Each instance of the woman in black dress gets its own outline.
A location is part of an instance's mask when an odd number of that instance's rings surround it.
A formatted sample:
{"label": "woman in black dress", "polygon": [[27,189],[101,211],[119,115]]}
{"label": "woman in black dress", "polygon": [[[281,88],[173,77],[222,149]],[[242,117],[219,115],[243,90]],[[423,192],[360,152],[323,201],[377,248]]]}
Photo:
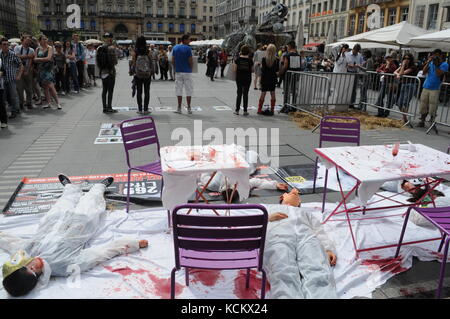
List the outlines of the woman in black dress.
{"label": "woman in black dress", "polygon": [[[262,61],[261,93],[260,100],[259,98],[258,114],[274,116],[274,111],[276,100],[275,90],[278,81],[278,77],[277,73],[279,70],[279,62],[276,56],[276,48],[274,44],[270,44],[266,51],[266,55]],[[271,107],[270,111],[265,112],[261,111],[264,104],[265,98],[267,92],[270,92],[271,96]]]}
{"label": "woman in black dress", "polygon": [[237,90],[236,109],[234,114],[239,115],[240,107],[241,103],[241,99],[243,99],[244,117],[249,115],[247,111],[248,105],[248,96],[249,90],[252,80],[252,74],[254,71],[253,64],[253,60],[249,56],[250,50],[248,46],[245,45],[241,48],[239,57],[235,59],[233,66],[236,77]]}

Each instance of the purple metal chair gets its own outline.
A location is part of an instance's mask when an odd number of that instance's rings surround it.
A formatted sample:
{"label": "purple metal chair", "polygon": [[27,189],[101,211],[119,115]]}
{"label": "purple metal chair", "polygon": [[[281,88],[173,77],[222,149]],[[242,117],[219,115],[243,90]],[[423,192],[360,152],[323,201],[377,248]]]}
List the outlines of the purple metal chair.
{"label": "purple metal chair", "polygon": [[[174,210],[172,215],[175,256],[175,266],[171,273],[171,298],[175,299],[175,273],[183,267],[185,268],[185,276],[186,286],[189,286],[189,268],[206,269],[247,269],[246,288],[249,288],[250,274],[250,269],[255,268],[262,273],[261,299],[265,299],[266,273],[262,267],[268,217],[265,207],[256,204],[236,205],[230,205],[222,204],[218,205],[204,204],[187,204],[178,206]],[[228,210],[251,209],[259,210],[263,214],[234,216],[217,216],[179,215],[178,211],[190,209],[207,210]]]}
{"label": "purple metal chair", "polygon": [[[127,204],[126,209],[128,214],[129,210],[131,170],[133,170],[162,176],[161,164],[159,160],[158,161],[140,166],[132,166],[130,159],[130,151],[139,148],[151,145],[156,144],[157,148],[158,156],[160,156],[160,146],[157,133],[154,119],[149,116],[147,117],[137,118],[123,121],[120,125],[120,128],[123,140],[128,168],[128,177]],[[170,212],[169,214],[169,226],[170,224]],[[161,190],[163,186],[163,179],[162,183]]]}
{"label": "purple metal chair", "polygon": [[[350,117],[326,116],[321,119],[320,130],[320,135],[319,148],[323,147],[323,143],[327,142],[352,143],[358,146],[360,145],[360,123],[359,119]],[[326,171],[323,198],[322,213],[324,210],[325,203],[327,192],[328,169]],[[314,194],[316,189],[316,184],[318,169],[318,157],[316,157],[315,164],[314,179],[313,190]],[[353,123],[341,122],[332,122],[336,119],[341,120],[350,120],[354,121]],[[338,180],[340,176],[337,174]]]}
{"label": "purple metal chair", "polygon": [[447,258],[450,239],[450,207],[426,208],[410,207],[407,211],[399,242],[395,256],[397,258],[399,254],[404,235],[411,210],[413,209],[437,227],[440,231],[442,235],[442,239],[439,247],[438,252],[441,252],[444,242],[445,242],[444,254],[442,259],[439,282],[438,287],[436,293],[436,298],[440,298],[445,274],[445,270]]}

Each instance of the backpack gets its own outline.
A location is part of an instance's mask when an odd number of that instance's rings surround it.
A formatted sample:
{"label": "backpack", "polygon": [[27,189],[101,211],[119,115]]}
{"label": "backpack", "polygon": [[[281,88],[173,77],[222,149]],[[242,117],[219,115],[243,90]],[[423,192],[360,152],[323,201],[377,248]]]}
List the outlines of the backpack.
{"label": "backpack", "polygon": [[146,79],[151,77],[153,72],[152,67],[152,61],[151,61],[149,56],[147,55],[137,55],[135,70],[137,78]]}
{"label": "backpack", "polygon": [[112,65],[111,64],[108,53],[108,46],[104,45],[102,46],[100,46],[97,51],[97,65],[100,70],[108,70],[112,69]]}

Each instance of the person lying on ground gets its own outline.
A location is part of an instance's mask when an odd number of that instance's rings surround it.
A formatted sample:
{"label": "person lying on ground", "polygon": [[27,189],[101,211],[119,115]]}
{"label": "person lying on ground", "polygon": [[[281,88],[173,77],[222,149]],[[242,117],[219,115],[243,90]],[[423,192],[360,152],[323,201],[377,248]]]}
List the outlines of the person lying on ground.
{"label": "person lying on ground", "polygon": [[3,279],[3,286],[10,295],[17,297],[25,295],[36,287],[43,288],[47,285],[51,275],[65,277],[69,276],[74,272],[80,273],[91,269],[97,265],[119,255],[131,253],[148,246],[148,241],[125,237],[103,245],[89,248],[83,248],[92,239],[100,227],[102,218],[106,210],[106,202],[104,198],[105,189],[115,181],[110,177],[97,184],[93,185],[89,192],[83,196],[81,186],[72,184],[66,176],[59,174],[59,178],[64,187],[63,194],[49,211],[40,220],[37,232],[31,239],[25,240],[0,231],[0,248],[12,255],[11,259],[2,266]]}
{"label": "person lying on ground", "polygon": [[264,257],[264,268],[267,272],[268,279],[271,285],[271,298],[276,299],[284,298],[291,299],[312,299],[337,298],[335,283],[331,267],[336,265],[337,259],[333,242],[328,238],[319,219],[315,217],[311,211],[301,207],[301,199],[297,189],[293,189],[291,192],[280,195],[280,205],[266,205],[269,212],[269,222],[267,233]]}
{"label": "person lying on ground", "polygon": [[[287,184],[261,178],[251,177],[256,171],[256,167],[255,165],[258,161],[258,154],[254,151],[246,151],[246,160],[249,164],[249,178],[250,189],[256,189],[254,188],[263,189],[287,191],[289,186]],[[225,176],[220,172],[217,172],[213,179],[208,183],[212,175],[208,173],[202,174],[200,177],[199,186],[203,186],[208,184],[207,190],[213,192],[217,192],[221,193],[225,201],[231,197],[229,195],[228,198],[226,194],[227,185],[228,189],[233,188],[233,185],[228,185],[227,184]],[[238,198],[234,197],[233,202],[239,202]]]}
{"label": "person lying on ground", "polygon": [[[428,192],[424,185],[426,182],[422,179],[415,179],[399,181],[386,182],[381,188],[384,190],[396,193],[401,193],[405,192],[411,197],[406,201],[413,203],[417,203],[421,200],[421,207],[433,207],[433,201],[436,207],[450,207],[450,189],[442,184],[442,190],[447,190],[447,192],[442,192],[438,190],[432,190],[427,196],[426,193]],[[429,228],[434,228],[436,227],[420,214],[415,211],[411,211],[409,219],[411,221],[418,226]],[[429,179],[430,182],[433,179]]]}

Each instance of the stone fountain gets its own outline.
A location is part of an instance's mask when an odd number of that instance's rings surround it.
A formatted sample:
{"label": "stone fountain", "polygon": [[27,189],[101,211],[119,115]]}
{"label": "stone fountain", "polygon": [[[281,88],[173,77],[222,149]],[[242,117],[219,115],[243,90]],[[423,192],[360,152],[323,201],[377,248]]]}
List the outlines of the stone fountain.
{"label": "stone fountain", "polygon": [[222,47],[233,54],[237,52],[242,44],[248,45],[254,52],[256,49],[257,43],[267,44],[275,44],[277,48],[287,44],[289,41],[293,40],[291,35],[283,32],[284,28],[283,24],[287,20],[286,17],[289,10],[286,5],[273,1],[274,8],[263,18],[263,22],[259,25],[248,25],[243,29],[228,35],[224,40]]}

